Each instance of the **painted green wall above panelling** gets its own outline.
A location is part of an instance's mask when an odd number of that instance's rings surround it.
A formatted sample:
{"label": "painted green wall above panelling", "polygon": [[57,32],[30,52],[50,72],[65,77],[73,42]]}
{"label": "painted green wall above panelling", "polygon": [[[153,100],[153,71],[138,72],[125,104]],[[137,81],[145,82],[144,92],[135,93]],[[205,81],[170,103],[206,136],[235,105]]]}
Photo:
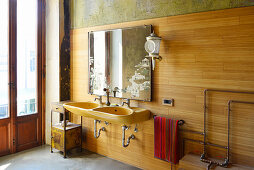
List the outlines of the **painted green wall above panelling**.
{"label": "painted green wall above panelling", "polygon": [[185,14],[199,12],[215,10],[248,6],[254,6],[254,0],[71,0],[71,28],[78,28],[109,24],[146,19]]}

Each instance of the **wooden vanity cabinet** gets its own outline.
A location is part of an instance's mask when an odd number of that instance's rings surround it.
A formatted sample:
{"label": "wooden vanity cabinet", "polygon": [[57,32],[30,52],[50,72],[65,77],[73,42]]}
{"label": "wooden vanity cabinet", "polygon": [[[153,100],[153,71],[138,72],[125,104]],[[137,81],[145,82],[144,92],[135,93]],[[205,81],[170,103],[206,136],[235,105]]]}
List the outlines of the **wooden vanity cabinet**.
{"label": "wooden vanity cabinet", "polygon": [[[64,138],[66,141],[66,151],[76,148],[81,146],[81,125],[78,125],[70,122],[66,128],[66,133],[64,133],[64,127],[61,126],[61,124],[53,125],[52,128],[52,147],[58,150],[63,152],[65,151],[64,144]],[[66,139],[65,137],[66,134]]]}
{"label": "wooden vanity cabinet", "polygon": [[70,150],[75,148],[80,147],[81,152],[82,150],[82,137],[81,139],[82,131],[82,118],[81,120],[81,124],[76,124],[69,122],[68,122],[67,126],[65,122],[63,127],[61,124],[62,123],[58,123],[54,125],[53,126],[52,119],[52,114],[55,112],[61,114],[63,114],[63,121],[66,122],[66,117],[67,112],[63,106],[63,104],[67,102],[60,102],[56,103],[52,103],[51,106],[51,151],[53,154],[53,148],[63,152],[64,158],[66,158],[66,152]]}

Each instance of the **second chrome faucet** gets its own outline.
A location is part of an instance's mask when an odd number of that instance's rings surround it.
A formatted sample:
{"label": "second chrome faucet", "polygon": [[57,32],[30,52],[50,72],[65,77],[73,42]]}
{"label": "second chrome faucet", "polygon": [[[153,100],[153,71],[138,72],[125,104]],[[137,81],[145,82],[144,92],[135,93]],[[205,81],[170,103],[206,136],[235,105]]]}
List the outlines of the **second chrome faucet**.
{"label": "second chrome faucet", "polygon": [[104,88],[103,91],[105,91],[107,96],[107,100],[106,105],[109,106],[110,106],[109,96],[110,92],[111,91],[107,88]]}
{"label": "second chrome faucet", "polygon": [[98,100],[100,105],[104,104],[102,102],[102,96],[99,96],[95,98],[94,101]]}
{"label": "second chrome faucet", "polygon": [[[112,105],[111,104],[109,100],[110,94],[110,89],[109,88],[105,88],[102,90],[106,92],[107,99],[106,104],[108,106]],[[128,105],[126,106],[130,108],[130,99],[123,99],[123,101],[121,105],[123,105],[121,106]],[[99,96],[95,98],[94,101],[98,100],[100,105],[104,104],[103,103],[102,100],[102,96]]]}
{"label": "second chrome faucet", "polygon": [[130,99],[123,99],[122,105],[123,107],[126,103],[127,107],[130,107]]}

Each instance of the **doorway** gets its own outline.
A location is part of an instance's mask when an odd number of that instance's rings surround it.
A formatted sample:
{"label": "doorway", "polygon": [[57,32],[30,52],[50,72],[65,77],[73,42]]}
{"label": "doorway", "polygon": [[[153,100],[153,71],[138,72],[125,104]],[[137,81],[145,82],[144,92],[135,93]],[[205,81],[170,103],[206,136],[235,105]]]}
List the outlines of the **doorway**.
{"label": "doorway", "polygon": [[0,3],[0,81],[0,156],[28,149],[42,144],[42,111],[43,83],[44,79],[43,74],[43,43],[43,20],[42,13],[45,12],[43,0],[1,0]]}

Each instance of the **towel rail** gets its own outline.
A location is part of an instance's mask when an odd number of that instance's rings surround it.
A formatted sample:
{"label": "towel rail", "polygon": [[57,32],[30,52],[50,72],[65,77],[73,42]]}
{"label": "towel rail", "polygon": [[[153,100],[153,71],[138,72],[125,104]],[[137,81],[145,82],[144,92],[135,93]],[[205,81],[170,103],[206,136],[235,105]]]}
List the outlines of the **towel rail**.
{"label": "towel rail", "polygon": [[[179,120],[178,122],[178,126],[182,126],[185,122],[184,120]],[[153,119],[157,116],[159,115],[153,115]]]}

